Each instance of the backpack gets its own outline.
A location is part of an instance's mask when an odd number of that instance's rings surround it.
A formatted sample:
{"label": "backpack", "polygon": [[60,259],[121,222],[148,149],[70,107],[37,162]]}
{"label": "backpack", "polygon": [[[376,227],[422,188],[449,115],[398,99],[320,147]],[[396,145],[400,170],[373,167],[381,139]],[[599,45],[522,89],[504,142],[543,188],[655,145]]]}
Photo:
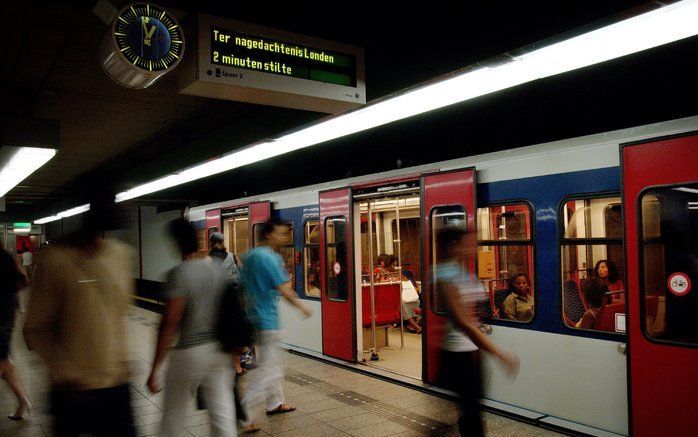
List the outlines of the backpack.
{"label": "backpack", "polygon": [[221,296],[218,318],[216,326],[216,336],[221,345],[224,352],[229,353],[235,350],[243,347],[252,345],[254,336],[254,328],[248,317],[243,298],[243,291],[240,284],[233,282],[228,282]]}

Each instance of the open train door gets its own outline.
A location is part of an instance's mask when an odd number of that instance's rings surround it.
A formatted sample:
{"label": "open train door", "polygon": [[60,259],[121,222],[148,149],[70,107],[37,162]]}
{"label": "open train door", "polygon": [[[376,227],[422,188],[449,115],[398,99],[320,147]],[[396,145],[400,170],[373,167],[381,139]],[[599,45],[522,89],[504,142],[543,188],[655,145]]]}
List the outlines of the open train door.
{"label": "open train door", "polygon": [[698,321],[698,171],[698,134],[652,140],[647,142],[624,145],[621,150],[628,292],[628,307],[630,414],[630,433],[636,437],[656,436],[695,436],[697,431],[698,405],[696,398],[698,391]]}
{"label": "open train door", "polygon": [[270,219],[271,215],[271,201],[262,201],[260,202],[253,202],[248,205],[249,211],[249,217],[250,235],[252,239],[252,248],[257,247],[263,238],[261,233],[262,225]]}
{"label": "open train door", "polygon": [[355,362],[357,349],[356,318],[356,309],[353,272],[352,223],[352,188],[343,188],[319,193],[319,208],[321,247],[322,311],[322,331],[323,353],[329,356]]}
{"label": "open train door", "polygon": [[467,228],[471,249],[467,261],[467,268],[471,275],[476,275],[476,244],[477,240],[475,230],[476,206],[475,184],[476,176],[474,167],[461,170],[423,175],[421,182],[422,191],[421,212],[423,226],[422,251],[424,271],[422,272],[423,324],[423,351],[423,380],[428,383],[435,383],[439,367],[440,347],[444,332],[445,321],[443,308],[439,303],[434,284],[438,278],[438,272],[434,269],[438,256],[435,245],[437,232],[445,226],[462,226]]}

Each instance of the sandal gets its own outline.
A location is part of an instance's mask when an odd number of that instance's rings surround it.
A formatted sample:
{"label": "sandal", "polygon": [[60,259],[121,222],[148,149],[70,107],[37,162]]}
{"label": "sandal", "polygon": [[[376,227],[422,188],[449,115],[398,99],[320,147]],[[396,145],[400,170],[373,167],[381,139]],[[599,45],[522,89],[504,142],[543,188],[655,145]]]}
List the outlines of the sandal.
{"label": "sandal", "polygon": [[282,404],[273,410],[269,411],[266,412],[267,415],[272,415],[285,413],[294,411],[297,409],[294,407],[286,404]]}
{"label": "sandal", "polygon": [[243,430],[244,434],[252,434],[257,432],[261,430],[261,429],[257,424],[253,423],[243,427]]}

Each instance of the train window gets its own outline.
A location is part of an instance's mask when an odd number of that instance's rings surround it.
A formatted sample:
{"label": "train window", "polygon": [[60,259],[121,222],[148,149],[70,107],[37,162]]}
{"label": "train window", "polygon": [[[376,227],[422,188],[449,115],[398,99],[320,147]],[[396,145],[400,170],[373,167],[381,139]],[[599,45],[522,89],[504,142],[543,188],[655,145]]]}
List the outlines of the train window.
{"label": "train window", "polygon": [[291,279],[293,288],[295,288],[295,273],[294,250],[294,227],[292,221],[283,223],[287,228],[284,238],[279,248],[279,252],[284,262],[284,266],[288,273]]}
{"label": "train window", "polygon": [[[400,249],[402,269],[404,274],[418,285],[421,283],[421,249],[420,226],[420,220],[417,216],[416,218],[402,218],[399,220],[400,230]],[[393,219],[391,223],[392,236],[397,236],[397,220]],[[397,246],[398,242],[394,242],[393,254],[398,254]]]}
{"label": "train window", "polygon": [[566,200],[561,207],[560,216],[563,227],[561,231],[561,282],[563,314],[564,323],[569,327],[621,333],[625,333],[625,298],[626,292],[624,283],[625,265],[622,242],[622,213],[620,197],[586,197]]}
{"label": "train window", "polygon": [[304,226],[304,243],[303,247],[304,255],[304,292],[306,296],[319,298],[321,296],[320,283],[320,228],[318,220],[308,220]]}
{"label": "train window", "polygon": [[325,223],[326,247],[326,270],[325,275],[327,279],[326,287],[326,291],[328,299],[336,301],[346,301],[348,297],[348,276],[347,243],[346,239],[347,225],[347,220],[343,217],[331,217],[326,219]]}
{"label": "train window", "polygon": [[258,247],[263,240],[262,230],[263,226],[263,223],[257,223],[253,225],[253,233],[252,231],[253,237],[253,246],[254,248]]}
{"label": "train window", "polygon": [[641,311],[644,321],[641,328],[648,337],[661,341],[698,345],[698,332],[695,315],[698,310],[698,293],[695,289],[698,285],[698,183],[652,189],[643,194],[640,199],[641,222],[640,226],[641,240],[640,261],[641,271],[640,286]]}
{"label": "train window", "polygon": [[[432,311],[438,314],[445,314],[445,308],[439,297],[437,286],[439,278],[438,263],[444,258],[445,254],[440,253],[437,241],[438,232],[443,228],[456,226],[466,229],[467,217],[465,209],[459,205],[443,206],[434,208],[431,213],[430,224],[430,236],[432,252],[432,257],[431,261],[432,271],[431,303]],[[462,269],[467,272],[467,258],[463,262]]]}
{"label": "train window", "polygon": [[534,271],[531,209],[528,204],[496,205],[478,209],[478,274],[480,279],[484,281],[488,293],[490,306],[487,312],[492,318],[526,322],[530,322],[534,314]]}
{"label": "train window", "polygon": [[219,232],[217,225],[212,227],[208,227],[206,234],[206,247],[209,247],[210,250],[209,244],[210,238],[214,233]]}

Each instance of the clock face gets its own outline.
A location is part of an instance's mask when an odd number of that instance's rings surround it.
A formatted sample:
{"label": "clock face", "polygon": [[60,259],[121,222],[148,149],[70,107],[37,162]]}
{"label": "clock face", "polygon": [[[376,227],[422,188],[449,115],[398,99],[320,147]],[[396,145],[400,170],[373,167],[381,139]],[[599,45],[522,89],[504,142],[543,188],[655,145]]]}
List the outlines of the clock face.
{"label": "clock face", "polygon": [[144,3],[139,3],[126,7],[118,16],[114,25],[114,34],[118,48],[127,60],[135,66],[148,71],[161,71],[167,69],[177,63],[183,52],[184,44],[184,36],[181,28],[172,16],[160,7]]}

